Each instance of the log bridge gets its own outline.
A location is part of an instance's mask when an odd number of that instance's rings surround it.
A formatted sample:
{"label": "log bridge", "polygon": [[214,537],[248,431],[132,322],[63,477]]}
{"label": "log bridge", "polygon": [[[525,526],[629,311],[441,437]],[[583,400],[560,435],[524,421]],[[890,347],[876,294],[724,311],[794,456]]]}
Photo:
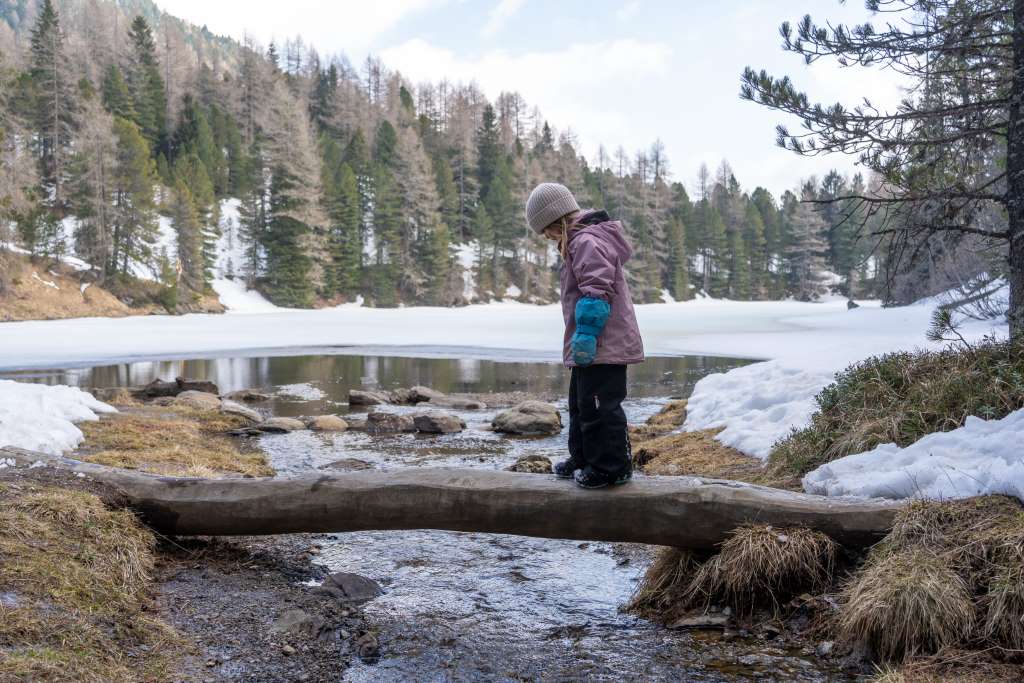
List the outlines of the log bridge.
{"label": "log bridge", "polygon": [[700,550],[712,550],[735,528],[747,523],[764,523],[780,527],[804,527],[819,530],[846,547],[866,547],[887,534],[901,505],[895,501],[829,498],[730,481],[691,476],[637,477],[631,483],[609,489],[583,490],[555,476],[457,468],[423,468],[392,471],[369,470],[346,473],[317,473],[293,477],[206,479],[159,476],[10,448],[0,448],[0,463],[18,467],[45,465],[65,469],[114,488],[153,529],[165,535],[261,535],[309,532],[428,529],[509,534],[564,539],[644,543]]}

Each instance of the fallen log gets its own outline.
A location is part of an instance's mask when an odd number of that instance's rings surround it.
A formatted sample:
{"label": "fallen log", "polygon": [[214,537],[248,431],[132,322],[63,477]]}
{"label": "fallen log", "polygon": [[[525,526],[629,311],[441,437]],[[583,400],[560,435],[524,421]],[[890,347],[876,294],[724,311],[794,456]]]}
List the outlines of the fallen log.
{"label": "fallen log", "polygon": [[551,476],[471,469],[435,468],[312,474],[289,478],[201,479],[158,476],[14,449],[0,449],[0,463],[64,468],[116,488],[151,527],[166,535],[261,535],[303,532],[346,532],[368,530],[431,529],[509,534],[562,539],[648,543],[694,549],[713,549],[735,528],[746,523],[765,523],[780,527],[804,527],[819,530],[846,547],[867,547],[888,532],[900,504],[893,501],[828,498],[729,481],[695,477],[638,477],[626,485],[595,491],[584,490]]}

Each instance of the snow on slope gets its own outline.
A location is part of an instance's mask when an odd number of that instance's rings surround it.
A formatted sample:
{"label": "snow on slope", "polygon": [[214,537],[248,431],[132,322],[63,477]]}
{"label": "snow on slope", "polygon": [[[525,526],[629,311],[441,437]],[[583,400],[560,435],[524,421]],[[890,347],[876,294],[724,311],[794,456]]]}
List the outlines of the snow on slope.
{"label": "snow on slope", "polygon": [[890,443],[881,445],[870,451],[847,456],[824,465],[805,476],[803,482],[806,492],[826,495],[851,495],[888,498],[958,498],[984,494],[1005,494],[1024,499],[1024,450],[1020,447],[1024,439],[1024,410],[1018,410],[999,420],[985,420],[975,417],[968,417],[964,426],[950,432],[930,434],[904,449]]}
{"label": "snow on slope", "polygon": [[74,448],[83,440],[83,435],[74,422],[98,420],[98,413],[117,412],[114,408],[95,399],[92,395],[73,387],[21,383],[0,379],[0,446],[11,446],[55,454]]}
{"label": "snow on slope", "polygon": [[239,219],[240,200],[228,199],[220,203],[220,233],[216,245],[216,256],[212,286],[228,313],[266,313],[284,310],[270,302],[257,291],[247,289],[243,276],[246,257]]}

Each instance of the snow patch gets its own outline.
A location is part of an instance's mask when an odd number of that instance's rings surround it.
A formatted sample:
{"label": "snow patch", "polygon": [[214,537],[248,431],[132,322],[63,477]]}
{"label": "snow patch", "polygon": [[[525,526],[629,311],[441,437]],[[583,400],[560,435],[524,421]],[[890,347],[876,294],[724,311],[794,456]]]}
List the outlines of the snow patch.
{"label": "snow patch", "polygon": [[75,447],[83,440],[83,435],[74,422],[99,420],[98,414],[116,412],[116,409],[95,399],[92,395],[74,387],[21,383],[9,380],[0,380],[0,447],[9,446],[53,454],[59,454]]}
{"label": "snow patch", "polygon": [[804,476],[803,485],[807,492],[824,495],[850,495],[898,499],[909,498],[948,499],[990,494],[1012,495],[1024,500],[1024,450],[1020,445],[1024,439],[1024,408],[998,420],[987,420],[968,416],[963,427],[947,432],[930,434],[903,449],[891,443],[878,446],[871,451],[850,455],[821,466]]}
{"label": "snow patch", "polygon": [[279,307],[269,301],[261,294],[254,290],[249,290],[241,280],[221,279],[216,279],[211,283],[222,305],[226,307],[228,313],[246,314],[279,312],[293,310]]}
{"label": "snow patch", "polygon": [[47,286],[56,290],[60,289],[58,285],[52,281],[46,280],[40,277],[36,271],[33,271],[31,275],[33,279]]}

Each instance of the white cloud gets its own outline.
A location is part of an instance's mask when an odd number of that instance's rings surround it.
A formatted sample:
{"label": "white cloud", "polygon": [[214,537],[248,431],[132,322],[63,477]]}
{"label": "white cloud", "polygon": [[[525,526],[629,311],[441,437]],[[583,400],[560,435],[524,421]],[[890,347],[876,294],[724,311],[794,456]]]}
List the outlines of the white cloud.
{"label": "white cloud", "polygon": [[254,2],[247,0],[158,0],[161,9],[200,25],[206,24],[212,32],[240,38],[244,32],[266,44],[272,37],[280,41],[300,34],[307,43],[326,53],[344,52],[357,59],[361,58],[383,34],[410,17],[447,4],[449,0],[378,0],[339,3],[326,0],[290,0],[286,4]]}
{"label": "white cloud", "polygon": [[482,30],[482,35],[488,38],[499,31],[503,27],[507,20],[516,14],[525,4],[526,0],[500,0],[489,13],[488,19]]}

